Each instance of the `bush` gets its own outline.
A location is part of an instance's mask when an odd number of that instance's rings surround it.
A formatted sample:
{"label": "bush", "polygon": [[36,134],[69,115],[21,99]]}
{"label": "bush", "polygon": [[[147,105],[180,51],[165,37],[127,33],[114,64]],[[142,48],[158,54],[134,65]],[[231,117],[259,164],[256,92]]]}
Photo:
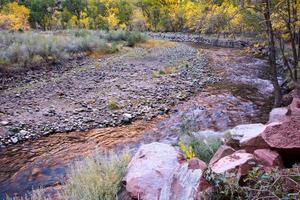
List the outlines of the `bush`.
{"label": "bush", "polygon": [[127,32],[126,37],[127,46],[132,47],[136,46],[134,45],[144,40],[144,36],[141,33],[137,32]]}
{"label": "bush", "polygon": [[125,173],[130,157],[128,153],[123,153],[119,155],[112,153],[98,155],[98,156],[89,157],[75,163],[71,168],[67,178],[67,182],[65,184],[65,188],[64,199],[77,200],[111,200],[116,199],[116,196],[120,189],[120,183]]}
{"label": "bush", "polygon": [[182,137],[181,143],[189,147],[193,150],[193,154],[200,159],[207,163],[209,163],[209,162],[215,153],[222,144],[223,143],[221,139],[222,138],[214,137],[215,136],[209,137],[200,137],[192,135],[186,137]]}

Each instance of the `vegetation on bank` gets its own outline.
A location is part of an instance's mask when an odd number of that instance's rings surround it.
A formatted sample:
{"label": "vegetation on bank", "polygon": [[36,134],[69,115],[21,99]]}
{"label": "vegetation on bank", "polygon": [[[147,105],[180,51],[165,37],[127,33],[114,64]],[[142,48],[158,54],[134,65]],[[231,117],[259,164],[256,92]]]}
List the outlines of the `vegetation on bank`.
{"label": "vegetation on bank", "polygon": [[82,54],[101,53],[103,54],[117,51],[117,44],[126,45],[132,47],[137,43],[142,41],[146,38],[139,32],[118,31],[112,31],[108,32],[104,31],[72,30],[64,30],[66,31],[46,32],[37,32],[13,33],[5,31],[2,31],[0,35],[0,70],[8,70],[32,68],[44,64],[51,64],[60,62],[68,59],[82,56]]}
{"label": "vegetation on bank", "polygon": [[260,21],[263,17],[253,10],[245,11],[240,10],[246,6],[231,0],[225,0],[215,1],[211,0],[189,1],[167,0],[68,0],[64,0],[59,3],[55,0],[28,0],[22,1],[8,0],[0,1],[0,29],[22,30],[26,30],[30,28],[46,30],[52,30],[74,28],[115,30],[113,29],[131,29],[161,31],[189,31],[205,33],[230,32],[252,32],[255,30],[263,30]]}
{"label": "vegetation on bank", "polygon": [[100,200],[98,199],[112,200],[116,199],[116,197],[120,189],[121,180],[125,174],[128,164],[130,160],[130,155],[125,151],[124,153],[118,154],[111,152],[106,154],[102,154],[91,157],[84,158],[83,160],[75,163],[71,168],[69,172],[67,180],[65,184],[64,189],[63,199],[78,200]]}
{"label": "vegetation on bank", "polygon": [[299,199],[300,195],[300,177],[299,168],[297,172],[296,168],[292,169],[288,169],[280,170],[276,168],[271,169],[268,171],[264,170],[262,166],[258,166],[251,169],[246,177],[244,177],[241,184],[237,179],[237,174],[233,173],[220,174],[216,174],[212,173],[208,168],[205,173],[205,178],[213,187],[214,185],[214,189],[211,194],[207,194],[208,199],[221,200],[227,199],[230,200],[238,200],[265,199]]}

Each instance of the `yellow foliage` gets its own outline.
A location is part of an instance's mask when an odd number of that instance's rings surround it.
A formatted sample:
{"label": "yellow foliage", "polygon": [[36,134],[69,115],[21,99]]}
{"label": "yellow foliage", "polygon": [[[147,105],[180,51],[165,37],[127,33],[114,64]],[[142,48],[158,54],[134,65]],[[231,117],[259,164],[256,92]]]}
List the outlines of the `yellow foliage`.
{"label": "yellow foliage", "polygon": [[24,30],[28,30],[29,29],[29,25],[28,20],[30,12],[29,9],[24,6],[20,5],[17,5],[19,4],[15,2],[13,3],[9,3],[5,5],[3,9],[0,13],[0,29],[18,30],[20,29]]}
{"label": "yellow foliage", "polygon": [[69,21],[68,23],[69,27],[73,28],[77,27],[78,23],[77,17],[73,15]]}
{"label": "yellow foliage", "polygon": [[88,29],[89,27],[90,20],[87,14],[88,13],[82,12],[81,13],[80,24],[81,28],[83,28]]}
{"label": "yellow foliage", "polygon": [[190,159],[194,157],[195,157],[195,155],[193,151],[193,148],[191,146],[187,148],[183,142],[181,141],[180,140],[179,145],[180,147],[184,154],[185,154],[186,158],[186,159]]}
{"label": "yellow foliage", "polygon": [[115,16],[115,13],[110,13],[107,18],[107,23],[108,21],[109,28],[113,30],[113,29],[117,29],[119,23],[119,19]]}

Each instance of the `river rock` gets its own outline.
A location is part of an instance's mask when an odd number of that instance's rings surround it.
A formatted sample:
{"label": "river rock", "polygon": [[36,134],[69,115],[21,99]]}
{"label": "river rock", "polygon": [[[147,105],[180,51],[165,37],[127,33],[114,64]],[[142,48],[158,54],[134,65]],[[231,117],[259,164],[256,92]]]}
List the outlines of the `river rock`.
{"label": "river rock", "polygon": [[232,154],[224,157],[219,160],[211,166],[211,170],[215,173],[221,174],[226,173],[237,173],[237,178],[239,179],[241,176],[246,175],[251,168],[253,163],[255,162],[254,156],[253,155],[249,153],[236,152]]}
{"label": "river rock", "polygon": [[275,151],[273,151],[269,149],[258,149],[254,151],[254,154],[255,158],[259,164],[261,164],[265,167],[278,167],[283,168],[283,163],[280,155]]}
{"label": "river rock", "polygon": [[11,139],[12,143],[16,144],[18,142],[18,138],[16,137],[11,137]]}
{"label": "river rock", "polygon": [[124,183],[126,184],[126,189],[131,197],[146,200],[152,200],[159,199],[160,193],[164,185],[168,185],[168,182],[173,174],[174,170],[180,168],[180,164],[178,158],[180,157],[180,153],[173,147],[169,145],[161,143],[150,143],[152,144],[142,145],[129,164],[127,174],[124,179]]}
{"label": "river rock", "polygon": [[4,126],[8,125],[9,123],[10,122],[4,120],[0,122],[1,125]]}
{"label": "river rock", "polygon": [[219,160],[224,157],[230,155],[234,153],[235,151],[232,147],[225,145],[221,145],[212,158],[209,163],[209,166],[211,166]]}

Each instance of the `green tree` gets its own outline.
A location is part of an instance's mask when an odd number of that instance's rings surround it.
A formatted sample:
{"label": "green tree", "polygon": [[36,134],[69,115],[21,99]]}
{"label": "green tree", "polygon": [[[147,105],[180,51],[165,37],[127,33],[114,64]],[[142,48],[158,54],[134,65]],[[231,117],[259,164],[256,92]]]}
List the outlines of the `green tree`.
{"label": "green tree", "polygon": [[84,10],[87,6],[87,1],[85,0],[64,0],[63,3],[63,7],[69,11],[72,15],[76,16],[79,27],[80,27],[80,21],[81,15]]}
{"label": "green tree", "polygon": [[25,3],[29,8],[30,10],[30,14],[29,21],[31,25],[31,27],[36,28],[39,26],[40,26],[44,29],[43,30],[51,29],[51,24],[52,16],[55,10],[55,0],[30,0]]}
{"label": "green tree", "polygon": [[119,0],[118,3],[118,14],[117,16],[120,21],[120,23],[128,25],[130,24],[133,10],[133,6],[131,2],[127,0]]}

